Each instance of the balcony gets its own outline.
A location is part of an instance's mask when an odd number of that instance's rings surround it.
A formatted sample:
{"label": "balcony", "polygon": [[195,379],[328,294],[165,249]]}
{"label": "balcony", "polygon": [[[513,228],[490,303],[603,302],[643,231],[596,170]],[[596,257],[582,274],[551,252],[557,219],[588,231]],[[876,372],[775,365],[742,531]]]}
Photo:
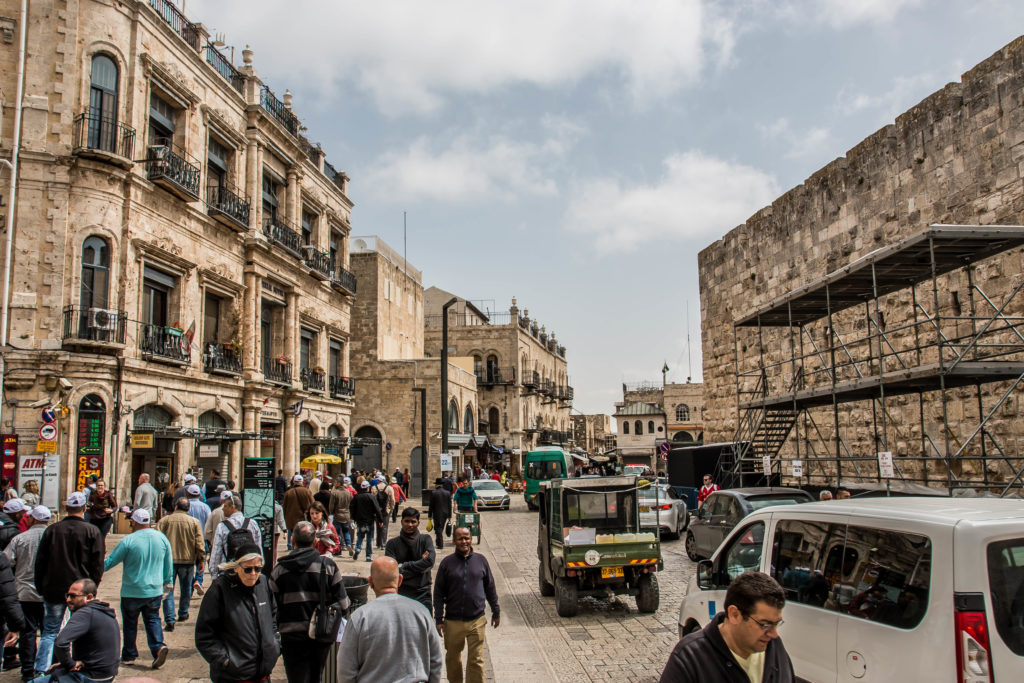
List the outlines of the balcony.
{"label": "balcony", "polygon": [[340,266],[335,266],[331,273],[331,284],[333,288],[347,293],[351,295],[356,295],[356,278],[351,272]]}
{"label": "balcony", "polygon": [[238,72],[227,58],[213,45],[207,44],[205,47],[207,62],[221,75],[230,82],[232,86],[239,94],[243,94],[244,82],[244,77]]}
{"label": "balcony", "polygon": [[121,349],[125,343],[127,318],[124,311],[96,308],[84,308],[69,306],[63,309],[63,326],[62,341],[65,346],[82,346]]}
{"label": "balcony", "polygon": [[206,344],[206,349],[203,355],[204,368],[207,373],[241,377],[243,366],[241,357],[236,347],[217,343]]}
{"label": "balcony", "polygon": [[509,385],[515,384],[515,367],[510,367],[506,368],[490,366],[476,371],[477,384],[482,386]]}
{"label": "balcony", "polygon": [[172,29],[176,33],[180,36],[195,50],[199,51],[199,32],[195,24],[189,22],[177,7],[167,0],[149,0],[150,5]]}
{"label": "balcony", "polygon": [[563,394],[559,397],[563,400],[571,403],[574,398],[574,387],[566,385],[568,386],[563,387]]}
{"label": "balcony", "polygon": [[148,179],[166,189],[173,194],[186,201],[197,201],[200,197],[200,180],[201,170],[197,164],[193,164],[185,151],[172,144],[155,144],[149,146],[147,150],[146,162],[148,166]]}
{"label": "balcony", "polygon": [[248,227],[250,212],[250,202],[240,196],[234,188],[226,185],[216,185],[212,184],[207,186],[207,193],[206,202],[208,215],[212,217],[219,222],[236,231],[245,231]]}
{"label": "balcony", "polygon": [[140,327],[139,336],[139,348],[144,359],[177,365],[185,366],[191,364],[191,342],[185,337],[180,329],[142,323]]}
{"label": "balcony", "polygon": [[540,430],[537,442],[541,444],[563,445],[571,440],[571,433],[567,431],[553,430],[546,430]]}
{"label": "balcony", "polygon": [[331,279],[333,272],[333,260],[329,251],[322,251],[313,246],[308,245],[303,248],[304,254],[304,262],[311,270],[313,275],[319,279],[326,280]]}
{"label": "balcony", "polygon": [[292,380],[292,364],[283,357],[264,356],[263,361],[263,371],[265,382],[287,386],[291,386]]}
{"label": "balcony", "polygon": [[550,396],[554,394],[555,389],[553,381],[548,379],[541,379],[537,385],[537,389],[539,393],[543,395]]}
{"label": "balcony", "polygon": [[83,156],[92,156],[118,162],[127,167],[131,165],[134,152],[135,129],[119,122],[114,118],[87,111],[75,117],[73,124],[73,153]]}
{"label": "balcony", "polygon": [[523,387],[531,389],[537,387],[540,382],[539,373],[536,371],[524,371],[521,383]]}
{"label": "balcony", "polygon": [[325,388],[325,375],[324,371],[316,368],[307,368],[300,369],[300,379],[304,390],[315,392],[323,392]]}
{"label": "balcony", "polygon": [[331,375],[329,379],[330,396],[333,398],[350,398],[354,396],[354,381],[347,377],[335,376]]}
{"label": "balcony", "polygon": [[297,258],[303,258],[303,243],[302,236],[296,231],[281,217],[265,216],[263,223],[263,233],[271,243],[282,247]]}
{"label": "balcony", "polygon": [[270,114],[289,132],[293,135],[297,135],[299,128],[299,120],[291,110],[272,93],[267,86],[263,86],[260,92],[260,104],[264,110]]}

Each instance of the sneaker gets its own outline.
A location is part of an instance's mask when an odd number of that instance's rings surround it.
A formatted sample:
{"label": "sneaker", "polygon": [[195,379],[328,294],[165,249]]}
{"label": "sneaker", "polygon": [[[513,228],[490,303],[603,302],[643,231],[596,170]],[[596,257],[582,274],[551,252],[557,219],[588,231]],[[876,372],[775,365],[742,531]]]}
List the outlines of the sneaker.
{"label": "sneaker", "polygon": [[353,554],[352,553],[352,558],[353,560],[357,560],[360,552],[359,550],[355,550]]}
{"label": "sneaker", "polygon": [[356,552],[354,546],[348,546],[348,550],[351,558],[355,559],[355,554]]}
{"label": "sneaker", "polygon": [[201,596],[204,595],[205,591],[203,585],[198,583],[195,583],[193,587],[194,589],[194,593],[195,593]]}
{"label": "sneaker", "polygon": [[158,651],[154,659],[152,666],[153,669],[157,669],[161,667],[165,662],[168,654],[168,647],[163,645]]}
{"label": "sneaker", "polygon": [[365,559],[366,562],[372,562],[373,560],[372,556],[367,556]]}
{"label": "sneaker", "polygon": [[[122,659],[121,661],[121,665],[130,666],[134,665],[136,661],[135,659]],[[44,674],[39,674],[42,675]]]}
{"label": "sneaker", "polygon": [[174,623],[166,622],[164,626],[164,630],[168,632],[173,632],[174,630],[175,625]]}

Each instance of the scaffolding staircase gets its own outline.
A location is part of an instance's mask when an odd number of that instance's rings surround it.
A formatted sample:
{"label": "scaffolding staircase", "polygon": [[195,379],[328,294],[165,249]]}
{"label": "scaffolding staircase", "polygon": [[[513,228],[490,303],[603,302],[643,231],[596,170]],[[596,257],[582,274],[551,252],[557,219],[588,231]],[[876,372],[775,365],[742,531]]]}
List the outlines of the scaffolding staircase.
{"label": "scaffolding staircase", "polygon": [[[734,487],[772,484],[771,472],[764,473],[763,458],[767,456],[775,458],[796,423],[798,412],[791,407],[769,406],[754,406],[743,409],[740,421],[731,448],[724,451],[719,461],[716,480],[721,486]],[[750,396],[766,396],[767,378],[762,374],[752,392],[743,392]]]}

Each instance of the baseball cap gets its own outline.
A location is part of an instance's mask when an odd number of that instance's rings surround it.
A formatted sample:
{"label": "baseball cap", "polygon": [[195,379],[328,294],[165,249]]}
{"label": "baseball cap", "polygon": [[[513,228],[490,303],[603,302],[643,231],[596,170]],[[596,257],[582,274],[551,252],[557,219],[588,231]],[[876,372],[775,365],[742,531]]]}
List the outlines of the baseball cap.
{"label": "baseball cap", "polygon": [[50,521],[51,517],[51,512],[45,505],[38,505],[30,510],[29,514],[36,520],[46,522]]}
{"label": "baseball cap", "polygon": [[13,513],[24,512],[30,510],[21,498],[13,498],[5,503],[3,506],[3,512],[8,513]]}
{"label": "baseball cap", "polygon": [[87,497],[83,492],[75,491],[70,493],[66,501],[66,505],[69,507],[81,508],[87,504]]}
{"label": "baseball cap", "polygon": [[138,508],[132,512],[131,520],[139,524],[149,524],[151,520],[150,513],[145,508]]}
{"label": "baseball cap", "polygon": [[189,495],[196,496],[202,495],[199,486],[196,484],[191,484],[187,486],[186,491]]}
{"label": "baseball cap", "polygon": [[343,483],[347,484],[351,484],[352,481],[350,477],[346,476],[343,479]]}
{"label": "baseball cap", "polygon": [[303,482],[304,480],[303,476],[301,474],[297,474],[293,476],[293,482]]}
{"label": "baseball cap", "polygon": [[191,474],[186,474],[183,479],[184,483],[188,484],[196,482],[197,480],[195,476]]}
{"label": "baseball cap", "polygon": [[367,489],[370,488],[370,484],[369,482],[364,480],[361,484],[361,488]]}
{"label": "baseball cap", "polygon": [[220,495],[220,499],[223,501],[231,498],[233,494],[233,492],[229,490],[223,490]]}

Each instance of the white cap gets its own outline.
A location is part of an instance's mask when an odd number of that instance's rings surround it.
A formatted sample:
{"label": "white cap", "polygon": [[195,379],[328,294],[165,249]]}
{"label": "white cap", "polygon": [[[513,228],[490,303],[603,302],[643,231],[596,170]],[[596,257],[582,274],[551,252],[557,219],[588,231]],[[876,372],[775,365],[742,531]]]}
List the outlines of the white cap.
{"label": "white cap", "polygon": [[87,497],[83,492],[75,491],[70,493],[66,501],[67,506],[78,508],[84,507],[87,503]]}
{"label": "white cap", "polygon": [[197,480],[195,476],[191,474],[185,474],[183,480],[185,484],[187,484],[196,482]]}
{"label": "white cap", "polygon": [[189,484],[186,489],[187,494],[194,496],[200,496],[201,492],[199,486],[196,484]]}
{"label": "white cap", "polygon": [[364,480],[361,484],[361,488],[367,489],[370,488],[370,484],[368,481]]}
{"label": "white cap", "polygon": [[352,481],[350,477],[346,476],[345,476],[343,480],[343,483],[347,484],[351,484]]}
{"label": "white cap", "polygon": [[3,512],[8,513],[15,513],[28,511],[29,509],[22,499],[18,498],[13,498],[5,503],[3,506]]}
{"label": "white cap", "polygon": [[303,482],[304,480],[303,476],[300,474],[296,474],[293,478],[293,482]]}
{"label": "white cap", "polygon": [[30,516],[39,521],[45,522],[49,522],[51,518],[51,512],[45,505],[38,505],[29,511]]}
{"label": "white cap", "polygon": [[220,493],[220,497],[221,501],[227,500],[231,498],[234,494],[231,490],[225,490]]}
{"label": "white cap", "polygon": [[149,524],[151,520],[150,514],[147,509],[142,508],[138,508],[131,514],[131,520],[139,524]]}

